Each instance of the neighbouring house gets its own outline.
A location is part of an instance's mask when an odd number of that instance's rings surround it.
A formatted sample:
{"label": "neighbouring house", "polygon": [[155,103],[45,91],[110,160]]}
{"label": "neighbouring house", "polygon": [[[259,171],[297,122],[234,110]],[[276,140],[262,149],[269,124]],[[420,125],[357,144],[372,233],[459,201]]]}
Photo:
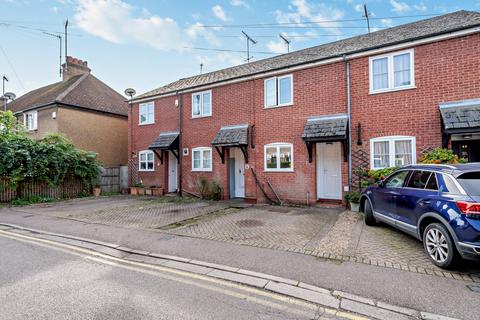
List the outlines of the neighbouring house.
{"label": "neighbouring house", "polygon": [[179,190],[199,194],[199,177],[217,181],[221,187],[223,198],[242,198],[248,201],[265,202],[268,197],[300,203],[321,201],[341,202],[345,192],[356,185],[354,171],[359,166],[375,169],[415,163],[424,151],[437,147],[448,147],[469,161],[480,161],[480,12],[457,11],[453,13],[399,26],[213,72],[182,79],[134,98],[129,121],[130,134],[129,155],[131,184],[140,181],[147,185],[161,186],[171,193]]}
{"label": "neighbouring house", "polygon": [[67,56],[66,64],[63,64],[63,80],[58,82],[29,92],[8,104],[8,108],[22,121],[30,134],[35,138],[39,138],[49,133],[59,133],[70,139],[76,147],[97,153],[99,161],[106,167],[118,166],[127,164],[128,136],[128,105],[125,98],[114,90],[91,74],[87,62]]}

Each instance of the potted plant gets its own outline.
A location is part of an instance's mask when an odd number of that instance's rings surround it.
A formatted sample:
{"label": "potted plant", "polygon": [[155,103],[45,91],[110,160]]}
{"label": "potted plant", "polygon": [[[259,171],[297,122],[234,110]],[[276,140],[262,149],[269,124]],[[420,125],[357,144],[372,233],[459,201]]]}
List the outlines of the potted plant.
{"label": "potted plant", "polygon": [[163,188],[159,186],[154,185],[150,187],[152,197],[153,196],[154,196],[158,197],[163,196]]}
{"label": "potted plant", "polygon": [[150,196],[152,195],[152,187],[145,187],[145,195]]}
{"label": "potted plant", "polygon": [[360,197],[360,193],[356,191],[349,191],[351,192],[347,192],[345,198],[347,202],[349,202],[350,207],[351,211],[355,212],[359,212]]}
{"label": "potted plant", "polygon": [[144,195],[145,193],[145,191],[144,186],[142,182],[138,182],[140,183],[135,183],[134,185],[130,187],[130,194],[133,195]]}
{"label": "potted plant", "polygon": [[99,184],[95,184],[97,185],[94,185],[93,189],[93,193],[95,197],[99,197],[101,193],[101,188]]}

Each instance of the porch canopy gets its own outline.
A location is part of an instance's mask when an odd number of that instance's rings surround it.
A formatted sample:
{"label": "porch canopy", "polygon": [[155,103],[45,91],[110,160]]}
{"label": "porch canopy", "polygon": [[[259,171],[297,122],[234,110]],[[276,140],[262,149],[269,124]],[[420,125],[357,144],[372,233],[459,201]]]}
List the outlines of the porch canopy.
{"label": "porch canopy", "polygon": [[309,162],[312,162],[312,151],[314,143],[325,142],[341,142],[344,150],[344,157],[346,162],[348,159],[348,114],[335,114],[333,115],[319,116],[311,117],[308,119],[303,132],[302,137],[307,147],[309,159]]}
{"label": "porch canopy", "polygon": [[455,102],[442,103],[439,105],[442,121],[442,146],[447,149],[450,138],[452,134],[459,135],[470,135],[476,133],[480,133],[480,99],[474,99],[472,100],[467,100]]}
{"label": "porch canopy", "polygon": [[244,124],[240,125],[223,126],[217,134],[212,142],[212,146],[214,146],[222,159],[223,164],[225,160],[225,152],[226,148],[236,147],[240,148],[245,158],[245,162],[248,163],[248,128],[249,128],[248,124]]}
{"label": "porch canopy", "polygon": [[163,165],[163,151],[171,151],[179,162],[179,132],[161,132],[157,138],[149,145],[149,150],[152,150],[159,158]]}

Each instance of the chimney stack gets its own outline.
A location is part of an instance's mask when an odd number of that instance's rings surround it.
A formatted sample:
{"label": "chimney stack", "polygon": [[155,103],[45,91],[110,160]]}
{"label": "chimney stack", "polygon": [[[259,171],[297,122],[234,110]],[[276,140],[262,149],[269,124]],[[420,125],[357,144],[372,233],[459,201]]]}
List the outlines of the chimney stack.
{"label": "chimney stack", "polygon": [[86,73],[90,73],[90,68],[88,68],[88,62],[69,56],[68,55],[66,59],[66,63],[62,64],[63,76],[63,81],[68,81],[71,77],[84,74]]}

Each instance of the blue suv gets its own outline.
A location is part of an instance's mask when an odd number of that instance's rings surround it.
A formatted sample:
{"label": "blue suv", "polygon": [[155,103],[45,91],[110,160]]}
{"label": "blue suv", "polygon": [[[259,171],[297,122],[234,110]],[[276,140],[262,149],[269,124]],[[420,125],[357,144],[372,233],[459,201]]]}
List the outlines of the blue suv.
{"label": "blue suv", "polygon": [[414,165],[403,167],[375,185],[367,188],[363,191],[361,196],[360,207],[365,216],[365,224],[372,226],[380,222],[391,225],[423,241],[425,251],[430,259],[436,266],[447,269],[453,267],[460,257],[467,259],[480,261],[480,163],[452,165]]}

